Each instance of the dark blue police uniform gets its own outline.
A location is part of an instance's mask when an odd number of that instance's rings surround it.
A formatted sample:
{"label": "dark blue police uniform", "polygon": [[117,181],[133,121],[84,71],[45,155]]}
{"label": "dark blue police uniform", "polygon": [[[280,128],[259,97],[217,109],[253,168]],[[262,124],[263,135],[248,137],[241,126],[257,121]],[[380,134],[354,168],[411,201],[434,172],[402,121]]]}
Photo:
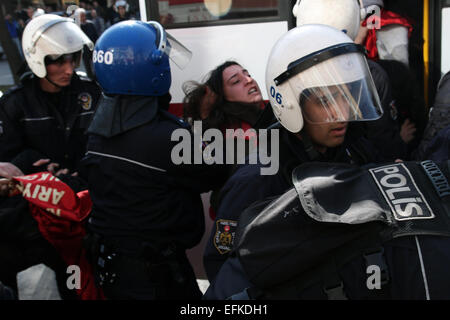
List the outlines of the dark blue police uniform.
{"label": "dark blue police uniform", "polygon": [[[204,216],[200,193],[208,191],[222,182],[219,178],[217,167],[204,165],[186,164],[175,165],[171,157],[172,150],[179,141],[171,141],[173,132],[179,128],[190,134],[189,125],[167,112],[168,100],[163,101],[165,97],[120,96],[115,98],[106,98],[100,104],[97,116],[103,125],[109,121],[103,112],[115,109],[121,120],[116,132],[113,125],[106,131],[96,126],[96,117],[90,129],[91,134],[88,145],[88,151],[84,162],[88,176],[90,194],[94,204],[88,227],[96,238],[91,247],[102,246],[107,250],[101,253],[101,247],[94,255],[97,276],[108,298],[145,299],[200,298],[200,294],[193,271],[186,257],[185,251],[199,243],[204,232]],[[117,276],[105,281],[106,275],[117,274]],[[104,259],[107,263],[99,266],[98,259]],[[113,99],[113,105],[108,105],[108,99]],[[195,148],[192,139],[191,146]],[[115,123],[114,119],[108,123]]]}
{"label": "dark blue police uniform", "polygon": [[[227,182],[222,190],[221,201],[218,212],[205,249],[204,258],[204,264],[206,272],[211,284],[205,295],[206,299],[221,299],[226,298],[236,293],[236,289],[245,288],[246,283],[245,276],[226,272],[226,270],[239,270],[239,263],[235,257],[229,257],[232,250],[236,227],[241,213],[249,206],[256,201],[280,195],[292,186],[291,179],[292,170],[302,163],[312,160],[316,161],[354,163],[360,164],[379,161],[370,143],[364,138],[354,136],[349,132],[343,145],[330,149],[323,155],[319,154],[311,155],[307,153],[304,143],[281,127],[280,132],[280,162],[278,174],[272,175],[260,175],[261,165],[242,165]],[[223,237],[224,233],[230,233],[232,237]]]}
{"label": "dark blue police uniform", "polygon": [[[79,164],[86,151],[87,137],[86,132],[95,110],[100,94],[99,87],[92,81],[74,74],[70,85],[57,93],[44,92],[40,87],[38,78],[31,74],[23,77],[21,84],[7,92],[0,100],[0,161],[13,163],[26,174],[46,170],[46,165],[39,167],[32,166],[35,161],[47,158],[65,168],[69,169],[70,173],[79,172],[79,176],[61,175],[60,178],[78,191],[86,187],[86,183],[80,170]],[[63,299],[76,298],[76,292],[68,289],[66,284],[67,266],[51,244],[43,238],[34,219],[28,209],[28,203],[20,196],[0,199],[0,230],[2,235],[0,245],[0,281],[17,291],[17,273],[39,263],[44,263],[55,271],[59,292]]]}
{"label": "dark blue police uniform", "polygon": [[39,84],[39,78],[32,75],[24,78],[21,85],[13,89],[1,98],[0,107],[0,161],[11,162],[22,170],[26,175],[43,169],[31,166],[35,161],[47,158],[72,172],[77,171],[79,163],[86,151],[87,136],[86,132],[95,110],[100,94],[100,88],[90,80],[78,77],[75,73],[72,78],[70,86],[63,88],[59,93],[50,93],[42,91]]}

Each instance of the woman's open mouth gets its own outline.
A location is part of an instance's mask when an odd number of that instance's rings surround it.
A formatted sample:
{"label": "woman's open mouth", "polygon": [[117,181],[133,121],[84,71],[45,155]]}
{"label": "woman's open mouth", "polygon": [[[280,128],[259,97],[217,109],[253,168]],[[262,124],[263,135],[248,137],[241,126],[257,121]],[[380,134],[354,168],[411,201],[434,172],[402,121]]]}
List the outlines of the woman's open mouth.
{"label": "woman's open mouth", "polygon": [[331,130],[332,135],[336,137],[344,136],[346,132],[347,128],[347,125],[342,125],[340,126],[335,128]]}

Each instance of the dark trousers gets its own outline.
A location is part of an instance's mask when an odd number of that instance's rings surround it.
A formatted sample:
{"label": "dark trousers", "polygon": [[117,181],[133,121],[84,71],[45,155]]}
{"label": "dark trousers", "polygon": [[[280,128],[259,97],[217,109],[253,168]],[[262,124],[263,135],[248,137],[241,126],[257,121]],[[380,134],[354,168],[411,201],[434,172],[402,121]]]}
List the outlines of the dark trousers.
{"label": "dark trousers", "polygon": [[[124,257],[115,259],[107,271],[116,275],[112,284],[106,280],[102,287],[106,298],[116,300],[197,300],[201,299],[202,294],[198,286],[194,272],[188,260],[184,251],[177,254],[176,264],[177,272],[173,270],[173,261],[170,263],[162,262],[155,264],[146,263],[140,260],[125,258]],[[100,272],[97,267],[95,273],[97,281],[100,277]]]}

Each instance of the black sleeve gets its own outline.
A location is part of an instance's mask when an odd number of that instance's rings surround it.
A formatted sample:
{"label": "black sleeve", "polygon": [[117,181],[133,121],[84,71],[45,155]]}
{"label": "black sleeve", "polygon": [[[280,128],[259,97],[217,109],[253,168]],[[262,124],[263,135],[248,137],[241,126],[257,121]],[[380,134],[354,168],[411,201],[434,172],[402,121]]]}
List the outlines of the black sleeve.
{"label": "black sleeve", "polygon": [[5,162],[11,162],[19,168],[25,173],[30,173],[34,172],[32,164],[37,160],[45,158],[45,156],[37,151],[26,147],[25,142],[23,129],[20,124],[20,119],[22,115],[20,106],[17,105],[15,97],[9,97],[9,99],[4,99],[0,100],[0,161]]}
{"label": "black sleeve", "polygon": [[[168,130],[169,134],[166,133],[161,136],[158,152],[159,156],[166,159],[161,161],[166,164],[165,167],[176,185],[182,185],[196,192],[202,193],[211,191],[220,187],[224,184],[228,176],[230,170],[230,166],[223,164],[209,164],[205,162],[205,155],[203,152],[205,148],[204,144],[195,137],[189,126],[183,127],[177,127],[173,126]],[[184,159],[182,163],[174,163],[173,156],[178,156],[182,155]],[[182,129],[183,136],[172,135],[175,129]],[[186,152],[186,157],[183,156]]]}
{"label": "black sleeve", "polygon": [[401,139],[400,132],[400,128],[396,120],[396,110],[393,101],[391,86],[389,78],[387,74],[380,65],[372,61],[369,61],[370,72],[371,72],[380,100],[383,111],[383,115],[380,119],[373,121],[369,121],[365,124],[366,132],[366,136],[379,151],[384,160],[395,160],[399,158],[404,159],[407,155],[407,144]]}
{"label": "black sleeve", "polygon": [[229,232],[233,234],[233,240],[236,228],[235,223],[237,223],[242,212],[249,206],[256,201],[275,194],[274,189],[280,189],[276,185],[275,181],[269,176],[254,174],[260,168],[256,166],[243,166],[242,169],[238,170],[227,182],[221,191],[222,198],[218,209],[216,218],[208,238],[203,257],[203,262],[209,281],[212,281],[216,276],[224,262],[228,259],[229,255],[233,248],[234,240],[224,247],[220,247],[218,240],[223,229],[223,224],[228,224],[230,228]]}
{"label": "black sleeve", "polygon": [[15,239],[24,241],[24,239],[31,240],[40,237],[40,232],[36,221],[32,216],[29,210],[29,203],[20,195],[12,197],[0,198],[0,239]]}

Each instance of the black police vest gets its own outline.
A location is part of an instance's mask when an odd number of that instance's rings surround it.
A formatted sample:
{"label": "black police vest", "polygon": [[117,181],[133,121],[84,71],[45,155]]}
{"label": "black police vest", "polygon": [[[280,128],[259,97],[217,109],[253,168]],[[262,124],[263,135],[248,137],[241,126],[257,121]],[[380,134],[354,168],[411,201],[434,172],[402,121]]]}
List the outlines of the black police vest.
{"label": "black police vest", "polygon": [[[292,299],[297,292],[318,282],[324,283],[324,290],[330,299],[345,298],[336,270],[357,257],[365,256],[368,265],[373,264],[381,267],[383,285],[389,282],[389,273],[383,257],[383,243],[400,237],[419,235],[450,236],[450,188],[447,180],[449,176],[449,161],[438,165],[431,161],[420,163],[412,162],[396,163],[362,168],[344,164],[320,163],[307,163],[296,168],[293,173],[294,187],[281,196],[256,203],[242,213],[236,232],[236,253],[249,279],[256,287],[246,291],[253,298],[280,299]],[[238,293],[237,298],[242,299],[243,295]]]}

